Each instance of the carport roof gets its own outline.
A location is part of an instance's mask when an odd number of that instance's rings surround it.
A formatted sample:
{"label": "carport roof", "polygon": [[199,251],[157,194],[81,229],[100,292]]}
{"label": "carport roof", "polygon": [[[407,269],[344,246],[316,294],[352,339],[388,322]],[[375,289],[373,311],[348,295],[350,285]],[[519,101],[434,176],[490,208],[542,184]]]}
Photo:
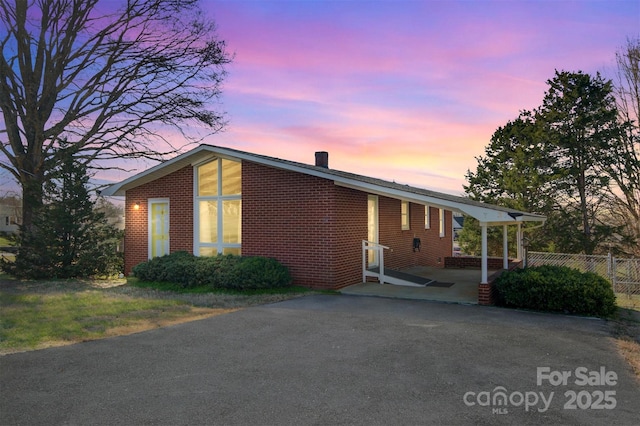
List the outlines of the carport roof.
{"label": "carport roof", "polygon": [[467,197],[456,196],[417,187],[338,170],[281,159],[218,146],[204,144],[194,149],[113,185],[106,188],[101,194],[108,196],[122,196],[129,190],[169,174],[189,165],[194,165],[216,157],[253,162],[267,166],[301,173],[331,180],[337,185],[362,191],[369,193],[450,210],[470,216],[488,225],[513,224],[530,221],[541,222],[545,221],[545,216],[474,201]]}

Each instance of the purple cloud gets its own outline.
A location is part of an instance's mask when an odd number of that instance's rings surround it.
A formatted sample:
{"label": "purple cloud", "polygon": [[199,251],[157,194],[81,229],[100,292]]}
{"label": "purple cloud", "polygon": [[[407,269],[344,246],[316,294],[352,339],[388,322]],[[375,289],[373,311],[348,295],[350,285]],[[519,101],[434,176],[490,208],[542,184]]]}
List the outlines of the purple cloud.
{"label": "purple cloud", "polygon": [[637,36],[640,26],[640,3],[633,1],[490,1],[354,1],[216,1],[204,3],[219,25],[219,35],[237,55],[224,87],[223,102],[231,123],[226,132],[207,138],[208,142],[304,162],[313,162],[313,151],[330,150],[329,166],[460,194],[466,170],[476,168],[475,156],[481,155],[495,129],[518,115],[519,111],[540,106],[548,78],[552,78],[555,69],[593,73],[612,69],[614,56],[628,36]]}

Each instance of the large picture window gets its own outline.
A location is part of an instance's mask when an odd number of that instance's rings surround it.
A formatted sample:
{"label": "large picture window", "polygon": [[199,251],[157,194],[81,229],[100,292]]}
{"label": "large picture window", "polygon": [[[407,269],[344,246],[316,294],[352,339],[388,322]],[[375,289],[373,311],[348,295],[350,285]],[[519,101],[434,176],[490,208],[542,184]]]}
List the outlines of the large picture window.
{"label": "large picture window", "polygon": [[241,189],[241,162],[218,158],[196,167],[196,185],[195,208],[196,216],[195,220],[196,232],[195,254],[202,256],[210,256],[218,254],[241,254],[242,212]]}

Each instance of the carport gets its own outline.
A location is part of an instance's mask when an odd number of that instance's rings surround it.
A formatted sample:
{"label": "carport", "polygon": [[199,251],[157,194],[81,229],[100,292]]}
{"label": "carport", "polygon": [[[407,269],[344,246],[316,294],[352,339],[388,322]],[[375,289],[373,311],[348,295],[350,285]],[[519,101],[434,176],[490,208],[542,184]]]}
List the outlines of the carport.
{"label": "carport", "polygon": [[[502,227],[503,237],[502,269],[508,270],[510,266],[508,244],[508,227],[517,225],[515,263],[521,262],[524,256],[524,238],[523,233],[527,228],[522,225],[528,222],[533,222],[535,227],[542,226],[546,220],[545,216],[475,201],[465,197],[456,196],[405,185],[376,180],[351,180],[347,182],[341,182],[336,180],[336,184],[372,194],[398,199],[412,203],[444,209],[478,220],[481,230],[480,279],[474,278],[478,291],[476,302],[483,304],[490,304],[492,296],[488,258],[487,239],[488,227]],[[366,283],[366,276],[371,276],[370,271],[363,260],[363,282]],[[364,260],[364,250],[369,249],[367,245],[374,242],[365,241],[363,245],[363,258]],[[377,244],[377,251],[387,247]],[[437,273],[438,268],[434,268],[432,273]],[[384,272],[384,264],[379,269]],[[445,274],[452,269],[444,269]],[[472,278],[464,278],[465,282]],[[444,282],[448,281],[445,277]]]}

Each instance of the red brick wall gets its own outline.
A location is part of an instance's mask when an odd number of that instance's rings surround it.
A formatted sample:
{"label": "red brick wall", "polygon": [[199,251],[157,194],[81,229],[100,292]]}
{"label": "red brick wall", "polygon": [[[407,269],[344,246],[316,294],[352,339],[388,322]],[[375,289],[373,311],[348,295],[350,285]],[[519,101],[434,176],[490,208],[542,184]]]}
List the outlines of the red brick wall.
{"label": "red brick wall", "polygon": [[[481,269],[481,257],[465,256],[461,256],[457,257],[449,257],[445,258],[445,268],[459,268],[463,269],[466,268]],[[503,269],[503,258],[499,257],[487,257],[487,268],[490,270],[496,270]],[[511,261],[514,259],[510,259],[510,263]]]}
{"label": "red brick wall", "polygon": [[[125,273],[129,274],[133,266],[148,259],[148,206],[147,199],[152,198],[169,198],[169,238],[170,252],[184,250],[193,253],[193,168],[189,166],[161,178],[133,189],[126,192],[125,211]],[[133,210],[136,203],[140,206],[139,210]]]}
{"label": "red brick wall", "polygon": [[[421,265],[425,266],[444,267],[444,257],[451,255],[453,249],[452,242],[452,212],[445,210],[445,226],[446,232],[444,237],[439,237],[439,208],[430,207],[430,229],[425,229],[425,222],[424,205],[410,203],[410,230],[401,230],[401,200],[379,196],[379,243],[388,246],[393,250],[386,250],[384,254],[385,258],[385,266],[393,268],[402,268]],[[413,237],[421,239],[421,246],[420,251],[413,251]]]}
{"label": "red brick wall", "polygon": [[361,240],[367,236],[367,195],[363,193],[336,186],[333,181],[243,161],[242,180],[243,216],[242,223],[242,255],[257,255],[273,257],[289,268],[295,284],[316,288],[337,288],[361,281]]}
{"label": "red brick wall", "polygon": [[336,224],[335,231],[338,236],[333,259],[336,276],[334,283],[337,288],[362,282],[362,240],[366,240],[368,235],[368,214],[367,210],[368,200],[368,194],[363,192],[333,185],[333,189],[336,205]]}

